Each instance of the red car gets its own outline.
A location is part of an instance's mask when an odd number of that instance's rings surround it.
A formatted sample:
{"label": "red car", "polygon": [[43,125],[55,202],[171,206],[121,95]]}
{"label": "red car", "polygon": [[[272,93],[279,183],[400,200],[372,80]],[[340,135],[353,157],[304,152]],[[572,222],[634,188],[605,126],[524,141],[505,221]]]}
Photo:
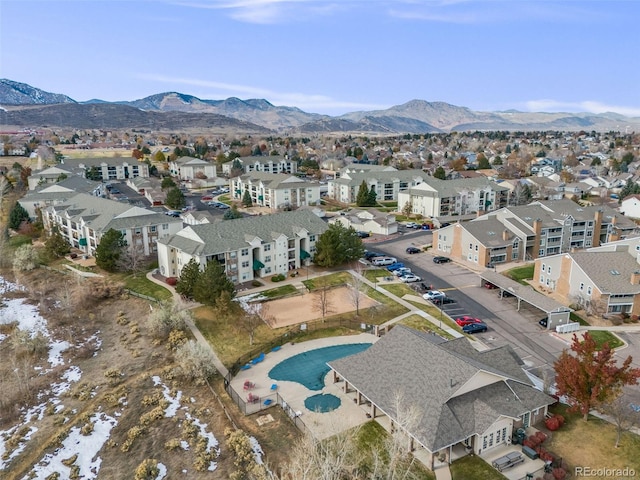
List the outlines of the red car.
{"label": "red car", "polygon": [[455,320],[455,321],[460,327],[475,323],[484,323],[480,319],[468,316],[464,316],[456,319]]}
{"label": "red car", "polygon": [[497,286],[489,282],[485,282],[483,286],[488,289],[494,289],[498,288]]}

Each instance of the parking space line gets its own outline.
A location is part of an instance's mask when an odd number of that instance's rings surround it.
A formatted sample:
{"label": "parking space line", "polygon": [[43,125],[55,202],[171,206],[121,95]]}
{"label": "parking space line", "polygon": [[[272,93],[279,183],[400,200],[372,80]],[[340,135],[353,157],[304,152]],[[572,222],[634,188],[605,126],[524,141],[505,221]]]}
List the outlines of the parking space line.
{"label": "parking space line", "polygon": [[457,287],[453,287],[443,288],[437,289],[440,291],[446,291],[459,290],[467,288],[476,287],[479,285],[475,284],[471,284],[473,285],[468,285]]}

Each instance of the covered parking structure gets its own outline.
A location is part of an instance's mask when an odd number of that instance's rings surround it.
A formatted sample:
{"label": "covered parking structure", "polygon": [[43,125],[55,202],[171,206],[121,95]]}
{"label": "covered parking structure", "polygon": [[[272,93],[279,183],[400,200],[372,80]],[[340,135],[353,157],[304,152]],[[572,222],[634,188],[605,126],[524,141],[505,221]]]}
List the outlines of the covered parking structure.
{"label": "covered parking structure", "polygon": [[479,274],[483,285],[486,282],[496,286],[500,291],[500,298],[504,297],[505,293],[513,295],[517,298],[517,310],[520,311],[522,301],[544,312],[547,316],[547,329],[554,329],[558,325],[570,323],[570,314],[572,309],[560,303],[553,299],[538,292],[528,285],[523,285],[512,279],[498,273],[492,270],[487,270]]}

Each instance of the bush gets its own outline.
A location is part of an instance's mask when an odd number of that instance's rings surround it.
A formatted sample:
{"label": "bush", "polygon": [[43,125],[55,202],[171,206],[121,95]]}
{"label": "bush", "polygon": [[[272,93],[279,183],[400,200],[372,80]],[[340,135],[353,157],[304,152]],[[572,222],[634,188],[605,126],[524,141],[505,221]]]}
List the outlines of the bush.
{"label": "bush", "polygon": [[166,339],[171,331],[182,331],[186,329],[186,321],[191,315],[188,310],[180,310],[175,304],[167,303],[161,303],[156,306],[147,318],[147,323],[152,335],[156,338]]}
{"label": "bush", "polygon": [[30,244],[24,244],[16,249],[13,260],[13,269],[17,271],[29,271],[35,269],[37,265],[38,261],[38,254],[34,246]]}
{"label": "bush", "polygon": [[176,277],[167,277],[164,282],[171,286],[175,286],[177,284],[178,280],[178,278]]}
{"label": "bush", "polygon": [[194,341],[188,341],[177,348],[175,356],[176,362],[179,366],[180,374],[186,378],[200,384],[215,374],[216,370],[213,361],[212,353],[199,344]]}
{"label": "bush", "polygon": [[160,472],[157,460],[153,459],[146,459],[135,469],[135,475],[134,480],[153,480],[157,478]]}
{"label": "bush", "polygon": [[564,423],[564,417],[560,415],[555,415],[545,420],[545,424],[546,426],[550,431],[554,431],[559,429]]}
{"label": "bush", "polygon": [[566,477],[567,473],[563,468],[555,468],[552,470],[552,474],[555,480],[562,480]]}
{"label": "bush", "polygon": [[277,274],[273,276],[272,275],[271,281],[274,282],[279,282],[284,281],[286,277],[285,276],[284,274]]}

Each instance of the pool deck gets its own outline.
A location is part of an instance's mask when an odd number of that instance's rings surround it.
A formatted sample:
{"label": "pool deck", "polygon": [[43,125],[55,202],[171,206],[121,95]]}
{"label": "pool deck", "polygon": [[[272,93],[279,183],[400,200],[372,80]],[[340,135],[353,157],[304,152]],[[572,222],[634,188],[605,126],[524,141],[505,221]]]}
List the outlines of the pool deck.
{"label": "pool deck", "polygon": [[[247,370],[242,370],[231,382],[231,386],[242,398],[246,399],[249,393],[262,397],[267,397],[273,393],[270,388],[273,383],[277,384],[277,392],[285,403],[295,412],[300,412],[299,417],[316,439],[323,439],[362,424],[368,421],[364,407],[356,405],[353,401],[353,396],[347,396],[341,389],[343,383],[333,384],[327,384],[330,375],[325,376],[325,387],[320,391],[310,390],[297,382],[285,381],[274,381],[268,377],[269,371],[280,362],[295,355],[308,351],[330,346],[357,343],[374,343],[379,339],[374,334],[362,334],[338,337],[330,337],[299,343],[283,345],[280,349],[274,352],[265,352],[264,360],[252,366]],[[341,401],[341,405],[337,409],[327,413],[318,413],[310,411],[303,405],[306,398],[319,393],[336,395]],[[256,386],[250,390],[244,390],[245,381],[251,381]]]}

